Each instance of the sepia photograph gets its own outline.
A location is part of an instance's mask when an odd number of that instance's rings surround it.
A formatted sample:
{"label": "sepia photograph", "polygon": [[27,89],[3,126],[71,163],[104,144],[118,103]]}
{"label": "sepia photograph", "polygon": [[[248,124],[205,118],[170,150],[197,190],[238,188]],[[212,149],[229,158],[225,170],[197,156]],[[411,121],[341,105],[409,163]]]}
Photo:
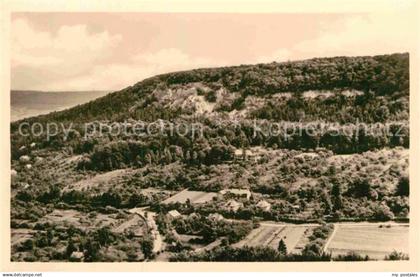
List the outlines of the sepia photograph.
{"label": "sepia photograph", "polygon": [[8,19],[10,87],[10,103],[7,139],[9,176],[4,177],[3,184],[10,193],[4,201],[9,205],[7,223],[3,223],[8,264],[27,265],[69,264],[73,266],[111,264],[199,264],[276,263],[278,271],[284,263],[297,272],[304,265],[367,265],[379,262],[393,266],[397,262],[418,262],[416,241],[409,239],[417,222],[412,207],[413,172],[410,136],[413,79],[419,79],[409,71],[418,58],[416,51],[418,36],[412,20],[403,20],[404,12],[409,15],[415,1],[388,1],[401,12],[302,12],[166,11],[12,11]]}

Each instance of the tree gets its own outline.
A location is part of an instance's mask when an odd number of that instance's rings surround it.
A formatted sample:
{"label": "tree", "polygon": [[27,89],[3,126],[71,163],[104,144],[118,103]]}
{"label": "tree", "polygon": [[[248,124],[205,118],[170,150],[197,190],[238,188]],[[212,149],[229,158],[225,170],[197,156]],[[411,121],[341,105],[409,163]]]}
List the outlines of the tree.
{"label": "tree", "polygon": [[355,197],[370,197],[370,194],[371,186],[369,182],[366,178],[361,178],[357,179],[351,184],[351,185],[349,190],[352,192]]}
{"label": "tree", "polygon": [[321,203],[323,204],[324,210],[324,214],[330,214],[332,210],[333,207],[331,201],[330,195],[324,190],[322,190],[320,194]]}
{"label": "tree", "polygon": [[50,186],[48,191],[42,194],[37,198],[40,202],[45,203],[49,203],[60,198],[61,194],[59,187],[59,184],[55,184]]}
{"label": "tree", "polygon": [[101,244],[99,245],[106,245],[114,241],[114,236],[110,230],[109,227],[103,227],[98,230],[97,231],[95,235],[96,241],[97,241]]}
{"label": "tree", "polygon": [[400,178],[398,183],[397,186],[396,190],[396,194],[400,196],[409,196],[409,180],[408,176],[404,176]]}
{"label": "tree", "polygon": [[408,255],[401,252],[397,252],[395,249],[394,251],[390,253],[390,254],[385,257],[385,260],[407,260],[409,259]]}
{"label": "tree", "polygon": [[74,244],[72,240],[70,239],[68,242],[66,249],[66,254],[67,258],[69,258],[73,252],[77,250],[77,249]]}
{"label": "tree", "polygon": [[134,249],[129,249],[131,250],[127,251],[127,260],[131,262],[136,261],[137,261],[138,257],[138,256]]}
{"label": "tree", "polygon": [[278,251],[280,254],[285,256],[286,254],[287,256],[287,247],[283,239],[281,239],[278,246]]}
{"label": "tree", "polygon": [[383,106],[381,106],[375,110],[375,119],[380,122],[385,122],[389,117],[390,116],[390,112],[387,106],[381,105]]}
{"label": "tree", "polygon": [[153,252],[154,243],[152,238],[149,236],[147,236],[143,238],[141,242],[141,248],[143,253],[146,258],[150,258],[152,256]]}
{"label": "tree", "polygon": [[100,250],[100,246],[98,242],[94,241],[90,238],[89,238],[85,245],[85,261],[90,262],[92,262],[99,261],[100,257],[99,250]]}
{"label": "tree", "polygon": [[302,255],[306,257],[321,256],[323,253],[322,247],[323,243],[323,240],[321,239],[316,239],[316,240],[309,242],[305,247],[302,252]]}
{"label": "tree", "polygon": [[34,247],[34,241],[31,239],[27,239],[27,240],[23,242],[21,247],[23,251],[32,250]]}
{"label": "tree", "polygon": [[339,184],[335,183],[332,188],[331,191],[332,198],[333,204],[333,210],[335,211],[339,210],[343,207],[342,198],[341,186]]}
{"label": "tree", "polygon": [[24,191],[20,191],[16,194],[15,198],[22,201],[26,202],[30,202],[33,198],[32,194],[25,190]]}
{"label": "tree", "polygon": [[368,261],[369,259],[370,258],[366,255],[367,256],[363,256],[353,251],[351,251],[345,254],[346,255],[341,255],[341,254],[334,258],[335,261]]}
{"label": "tree", "polygon": [[132,194],[129,198],[128,203],[129,207],[133,208],[145,202],[146,199],[145,198],[142,194]]}
{"label": "tree", "polygon": [[109,190],[109,191],[104,193],[98,197],[97,198],[98,204],[104,206],[112,206],[118,208],[120,207],[121,203],[122,200],[120,195]]}
{"label": "tree", "polygon": [[388,206],[384,204],[379,204],[381,205],[377,205],[374,209],[374,216],[373,214],[374,219],[381,221],[386,221],[394,219],[394,215]]}

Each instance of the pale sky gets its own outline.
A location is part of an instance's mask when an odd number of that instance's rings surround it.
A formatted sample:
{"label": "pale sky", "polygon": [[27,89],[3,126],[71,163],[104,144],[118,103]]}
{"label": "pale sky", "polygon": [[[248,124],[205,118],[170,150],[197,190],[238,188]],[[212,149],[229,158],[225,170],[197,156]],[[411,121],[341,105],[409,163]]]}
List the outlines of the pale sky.
{"label": "pale sky", "polygon": [[413,47],[413,35],[409,20],[403,20],[395,14],[226,14],[102,13],[13,13],[11,33],[12,38],[11,89],[56,91],[75,90],[118,90],[154,75],[174,71],[204,67],[209,67],[302,59],[316,57],[388,54],[398,52],[409,52]]}

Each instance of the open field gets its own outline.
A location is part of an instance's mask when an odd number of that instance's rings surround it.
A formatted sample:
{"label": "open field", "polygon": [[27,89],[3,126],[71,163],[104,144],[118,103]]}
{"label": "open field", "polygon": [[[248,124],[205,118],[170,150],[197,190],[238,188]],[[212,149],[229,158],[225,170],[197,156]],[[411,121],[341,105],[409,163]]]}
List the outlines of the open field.
{"label": "open field", "polygon": [[109,226],[115,233],[121,233],[128,230],[133,231],[135,235],[139,236],[144,233],[147,229],[146,223],[144,219],[138,215],[109,214],[93,213],[88,214],[80,212],[76,210],[65,210],[57,209],[45,216],[38,221],[40,223],[51,223],[56,225],[69,226],[73,226],[78,228],[87,230]]}
{"label": "open field", "polygon": [[285,243],[289,253],[293,253],[300,252],[301,249],[297,248],[300,242],[305,236],[308,233],[307,230],[312,227],[307,226],[291,225],[269,224],[271,225],[263,225],[258,228],[253,230],[245,239],[235,244],[235,246],[240,247],[245,246],[269,246],[277,250],[280,239],[283,239]]}
{"label": "open field", "polygon": [[33,230],[31,229],[19,228],[17,229],[11,229],[11,245],[13,246],[23,242],[28,239],[32,238],[33,236],[36,232]]}
{"label": "open field", "polygon": [[347,225],[344,224],[336,226],[337,230],[326,250],[331,252],[333,256],[341,254],[345,254],[352,251],[362,255],[367,255],[373,259],[382,259],[394,250],[408,254],[409,252],[408,235],[409,229],[408,225],[390,225],[389,228],[387,224],[381,225],[361,225],[356,224],[352,225]]}
{"label": "open field", "polygon": [[60,225],[66,225],[70,226],[70,225],[78,228],[82,228],[83,224],[82,225],[83,219],[83,218],[87,217],[85,216],[80,212],[76,210],[62,210],[56,209],[39,220],[40,223],[46,223],[48,222]]}
{"label": "open field", "polygon": [[196,191],[183,190],[177,194],[167,199],[162,202],[164,204],[174,203],[178,202],[180,203],[184,203],[189,199],[193,204],[204,203],[205,203],[212,200],[214,198],[213,197],[217,196],[217,193],[208,192]]}
{"label": "open field", "polygon": [[116,178],[121,178],[129,174],[129,170],[125,169],[116,170],[96,175],[90,178],[85,179],[70,185],[64,188],[63,191],[76,190],[80,191],[98,188],[102,190],[105,190],[117,182]]}
{"label": "open field", "polygon": [[147,231],[146,221],[140,216],[137,214],[133,214],[129,216],[128,220],[124,221],[119,225],[115,226],[112,230],[117,233],[122,233],[127,231],[128,230],[132,232],[136,236],[143,236]]}

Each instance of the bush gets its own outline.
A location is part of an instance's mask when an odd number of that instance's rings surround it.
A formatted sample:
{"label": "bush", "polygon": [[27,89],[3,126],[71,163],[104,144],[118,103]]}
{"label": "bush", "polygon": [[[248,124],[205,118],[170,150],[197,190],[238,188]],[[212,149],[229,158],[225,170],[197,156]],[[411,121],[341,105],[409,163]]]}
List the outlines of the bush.
{"label": "bush", "polygon": [[212,102],[210,103],[216,102],[217,98],[215,91],[212,90],[208,92],[205,94],[205,98],[208,102]]}
{"label": "bush", "polygon": [[368,261],[369,259],[369,257],[367,255],[363,256],[353,251],[351,251],[343,255],[339,255],[334,258],[335,261]]}
{"label": "bush", "polygon": [[401,252],[397,252],[395,249],[394,251],[390,253],[390,254],[385,257],[385,260],[409,260],[409,256],[408,255]]}
{"label": "bush", "polygon": [[25,262],[33,262],[37,261],[37,259],[34,255],[30,254],[32,255],[25,256],[24,259]]}
{"label": "bush", "polygon": [[22,251],[26,251],[33,250],[35,245],[34,241],[32,239],[28,239],[24,241],[21,245],[19,250]]}
{"label": "bush", "polygon": [[409,180],[408,176],[402,176],[399,180],[396,190],[396,195],[401,196],[409,196]]}
{"label": "bush", "polygon": [[376,220],[381,221],[387,221],[392,220],[394,219],[394,215],[388,206],[384,204],[380,204],[375,207],[374,210],[373,218]]}

